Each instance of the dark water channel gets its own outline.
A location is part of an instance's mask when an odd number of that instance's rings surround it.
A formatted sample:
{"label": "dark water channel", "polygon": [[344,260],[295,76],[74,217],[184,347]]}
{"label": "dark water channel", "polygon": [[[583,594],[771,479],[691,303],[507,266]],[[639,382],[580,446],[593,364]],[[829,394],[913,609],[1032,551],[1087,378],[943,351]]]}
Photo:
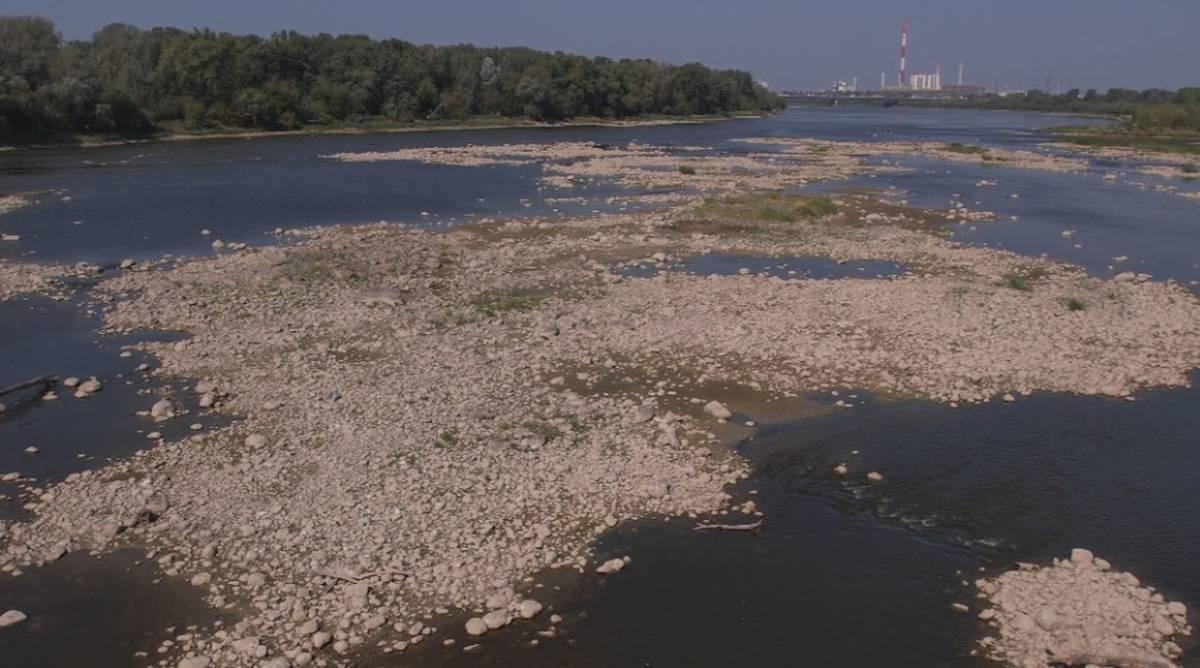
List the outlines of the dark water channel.
{"label": "dark water channel", "polygon": [[710,253],[684,259],[678,262],[658,263],[651,261],[636,263],[626,263],[620,273],[628,277],[643,278],[650,277],[665,271],[678,271],[700,276],[717,275],[751,275],[781,278],[835,279],[850,278],[882,278],[899,276],[905,273],[905,268],[895,263],[876,261],[852,261],[840,262],[818,257],[795,257],[751,256],[717,253]]}
{"label": "dark water channel", "polygon": [[[691,521],[645,522],[619,529],[597,544],[598,556],[632,555],[633,565],[616,577],[550,577],[544,617],[485,636],[479,653],[464,654],[461,625],[445,626],[457,647],[427,643],[399,658],[373,657],[367,665],[456,666],[970,666],[982,663],[970,653],[982,627],[949,605],[972,600],[962,581],[1025,561],[1044,561],[1082,544],[1194,609],[1200,605],[1200,483],[1200,393],[1190,389],[1140,393],[1136,402],[1053,395],[958,409],[919,402],[865,402],[824,417],[764,424],[739,448],[757,472],[737,493],[755,500],[767,517],[760,534],[694,532]],[[274,227],[394,220],[436,226],[466,223],[484,216],[569,213],[596,209],[615,190],[600,186],[563,193],[539,192],[536,167],[442,167],[393,162],[341,164],[319,159],[322,154],[419,146],[573,140],[709,146],[731,152],[754,150],[735,139],[754,136],[809,136],[848,140],[922,140],[1030,148],[1047,138],[1037,128],[1065,121],[1031,114],[895,109],[810,109],[767,119],[684,127],[534,130],[207,141],[0,154],[0,193],[54,190],[41,203],[0,217],[0,229],[24,236],[22,242],[0,246],[0,256],[13,259],[110,262],[207,251],[212,238],[265,244]],[[1103,172],[1060,174],[904,158],[912,172],[821,187],[899,187],[913,205],[947,208],[956,192],[969,206],[997,211],[1003,219],[955,228],[961,240],[1076,261],[1098,275],[1129,269],[1187,282],[1200,279],[1200,203],[1102,180]],[[143,432],[156,429],[178,439],[200,415],[157,425],[132,413],[149,408],[161,383],[134,370],[145,358],[118,355],[127,340],[102,337],[80,303],[21,299],[0,304],[0,385],[44,373],[102,378],[106,388],[92,398],[17,403],[0,421],[0,468],[48,482],[147,446]],[[20,578],[0,577],[0,609],[22,607],[32,619],[0,634],[0,666],[144,666],[132,652],[153,649],[165,626],[203,621],[194,599],[131,563],[88,560],[81,556]],[[814,278],[899,275],[900,266],[711,254],[668,268],[697,274],[750,272]],[[538,637],[550,611],[564,616],[557,638]],[[545,199],[583,195],[587,204],[562,206]],[[20,515],[20,498],[1,505],[7,517]],[[886,476],[882,485],[865,484],[871,469]],[[845,480],[830,473],[842,461],[851,469]],[[0,494],[19,494],[15,486],[0,483]]]}

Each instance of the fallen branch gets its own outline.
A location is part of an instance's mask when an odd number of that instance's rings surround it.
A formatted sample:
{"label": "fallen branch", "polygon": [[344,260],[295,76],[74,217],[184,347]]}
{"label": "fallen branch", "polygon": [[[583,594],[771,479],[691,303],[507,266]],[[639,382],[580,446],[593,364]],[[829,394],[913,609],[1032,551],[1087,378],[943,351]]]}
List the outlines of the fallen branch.
{"label": "fallen branch", "polygon": [[741,531],[756,531],[763,525],[763,519],[760,519],[755,522],[744,524],[699,524],[693,529],[697,531],[706,530]]}
{"label": "fallen branch", "polygon": [[47,386],[57,381],[57,377],[53,375],[45,375],[14,384],[0,389],[0,396],[37,386],[42,386],[44,391]]}

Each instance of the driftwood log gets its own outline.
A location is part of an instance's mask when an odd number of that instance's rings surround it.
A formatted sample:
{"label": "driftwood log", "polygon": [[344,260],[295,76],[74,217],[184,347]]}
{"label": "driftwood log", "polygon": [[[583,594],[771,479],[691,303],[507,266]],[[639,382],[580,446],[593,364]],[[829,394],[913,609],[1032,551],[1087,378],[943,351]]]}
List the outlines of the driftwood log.
{"label": "driftwood log", "polygon": [[0,397],[9,394],[30,388],[41,386],[44,392],[50,384],[54,384],[57,380],[56,376],[50,375],[44,375],[14,384],[0,389]]}
{"label": "driftwood log", "polygon": [[764,520],[760,519],[755,522],[744,524],[713,524],[707,523],[699,524],[693,529],[697,531],[710,530],[739,531],[757,531],[762,525]]}

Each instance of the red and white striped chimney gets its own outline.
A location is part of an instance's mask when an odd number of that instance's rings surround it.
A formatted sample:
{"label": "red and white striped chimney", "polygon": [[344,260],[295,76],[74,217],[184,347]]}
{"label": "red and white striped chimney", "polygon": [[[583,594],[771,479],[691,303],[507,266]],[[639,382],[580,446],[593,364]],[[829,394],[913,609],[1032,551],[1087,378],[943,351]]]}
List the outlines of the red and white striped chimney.
{"label": "red and white striped chimney", "polygon": [[909,23],[907,19],[903,23],[902,30],[900,52],[899,85],[904,88],[907,84],[906,71],[908,28]]}

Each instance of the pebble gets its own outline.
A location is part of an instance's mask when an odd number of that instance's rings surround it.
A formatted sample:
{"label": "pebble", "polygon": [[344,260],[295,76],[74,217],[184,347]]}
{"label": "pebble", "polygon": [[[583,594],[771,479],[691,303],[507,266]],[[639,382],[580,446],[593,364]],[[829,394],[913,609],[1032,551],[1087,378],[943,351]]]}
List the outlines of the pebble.
{"label": "pebble", "polygon": [[732,416],[732,412],[720,402],[714,400],[709,402],[705,405],[703,410],[707,413],[719,419],[728,419]]}
{"label": "pebble", "polygon": [[253,448],[261,448],[267,445],[267,441],[266,437],[260,434],[251,434],[245,438],[245,446]]}
{"label": "pebble", "polygon": [[1082,548],[1073,548],[1070,555],[1070,560],[1073,564],[1080,565],[1091,565],[1094,560],[1094,554],[1089,550]]}
{"label": "pebble", "polygon": [[315,633],[311,637],[311,643],[314,649],[319,649],[323,648],[329,644],[332,639],[332,635],[328,632],[320,631]]}
{"label": "pebble", "polygon": [[848,473],[848,468],[846,464],[842,463],[837,465],[833,470],[836,476],[846,476]]}
{"label": "pebble", "polygon": [[531,599],[524,599],[518,606],[518,612],[521,617],[525,619],[531,619],[537,616],[543,609],[543,605],[538,601]]}
{"label": "pebble", "polygon": [[482,619],[490,630],[498,629],[508,625],[512,619],[511,614],[505,610],[494,610],[484,615]]}
{"label": "pebble", "polygon": [[487,623],[482,618],[474,617],[467,620],[465,627],[467,633],[472,636],[480,636],[486,633],[489,629]]}
{"label": "pebble", "polygon": [[883,480],[883,475],[875,471],[867,473],[867,479],[872,482],[879,482]]}
{"label": "pebble", "polygon": [[611,559],[601,564],[596,570],[596,573],[605,575],[610,574],[614,574],[622,570],[626,565],[624,560],[620,559]]}
{"label": "pebble", "polygon": [[27,615],[21,611],[13,609],[0,614],[0,628],[5,628],[19,624],[27,620]]}

